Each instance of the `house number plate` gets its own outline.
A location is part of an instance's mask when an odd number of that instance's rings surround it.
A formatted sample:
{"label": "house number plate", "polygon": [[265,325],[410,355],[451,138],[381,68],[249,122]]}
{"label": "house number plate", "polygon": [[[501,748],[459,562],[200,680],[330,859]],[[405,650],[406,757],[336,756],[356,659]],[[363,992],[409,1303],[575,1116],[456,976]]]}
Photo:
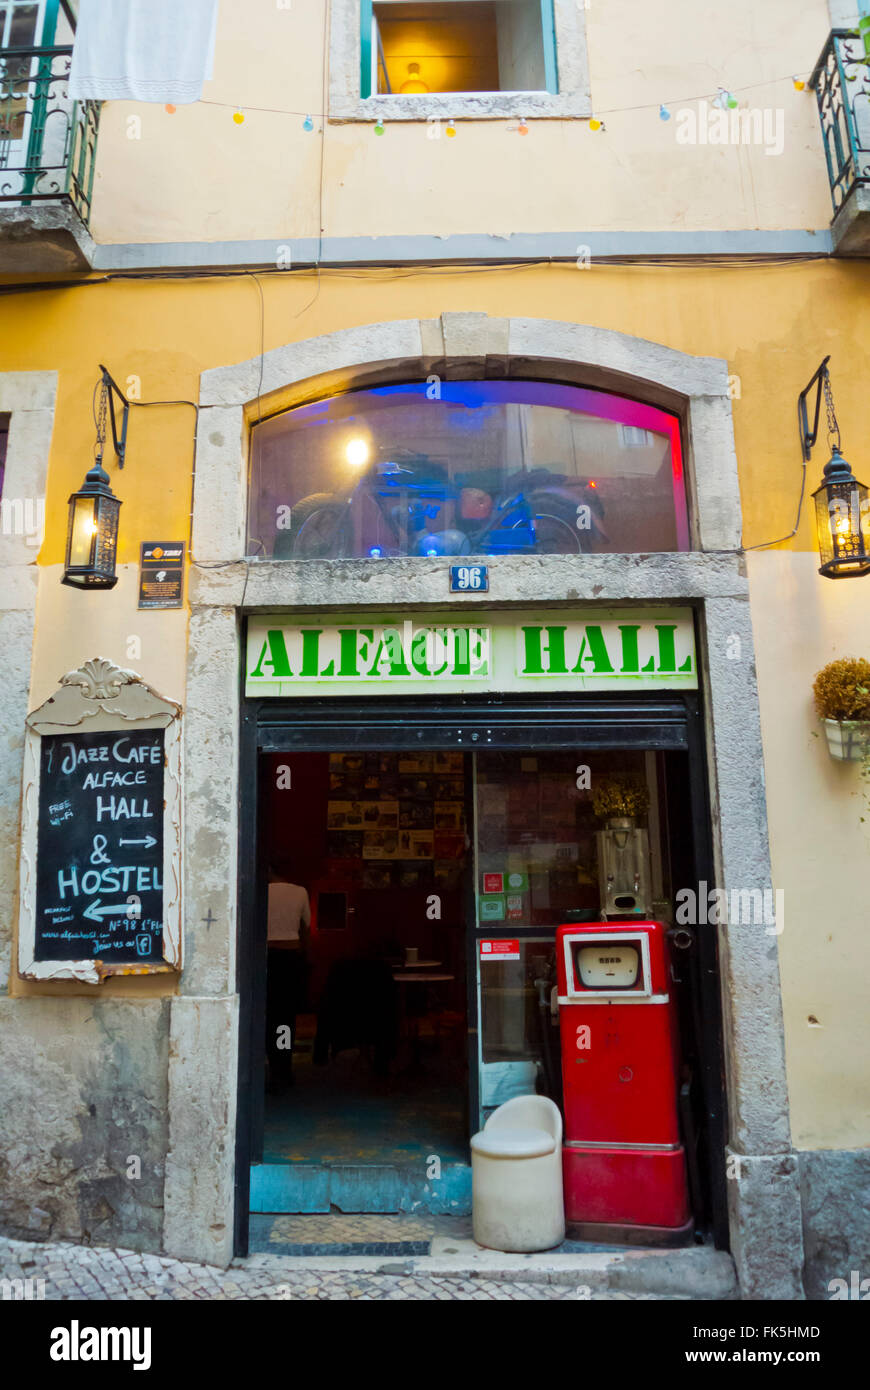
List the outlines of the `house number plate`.
{"label": "house number plate", "polygon": [[456,565],[450,567],[450,592],[488,592],[489,588],[488,575],[488,567],[484,565]]}

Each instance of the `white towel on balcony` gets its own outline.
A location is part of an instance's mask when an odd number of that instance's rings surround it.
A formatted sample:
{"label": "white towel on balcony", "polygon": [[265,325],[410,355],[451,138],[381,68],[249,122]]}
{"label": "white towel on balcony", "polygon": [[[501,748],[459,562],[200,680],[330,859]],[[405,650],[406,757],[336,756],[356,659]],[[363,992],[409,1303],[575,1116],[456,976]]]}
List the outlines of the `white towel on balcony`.
{"label": "white towel on balcony", "polygon": [[146,102],[181,104],[196,102],[201,96],[203,81],[212,75],[218,0],[81,0],[71,63],[69,94],[73,100],[134,100]]}

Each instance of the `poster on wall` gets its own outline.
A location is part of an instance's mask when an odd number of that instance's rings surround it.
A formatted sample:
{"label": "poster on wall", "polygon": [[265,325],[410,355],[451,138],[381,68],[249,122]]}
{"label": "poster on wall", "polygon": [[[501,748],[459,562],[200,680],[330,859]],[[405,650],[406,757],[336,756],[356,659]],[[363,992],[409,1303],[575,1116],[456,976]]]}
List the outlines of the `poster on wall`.
{"label": "poster on wall", "polygon": [[183,602],[185,542],[142,542],[140,550],[140,569],[138,609],[161,609],[180,608]]}

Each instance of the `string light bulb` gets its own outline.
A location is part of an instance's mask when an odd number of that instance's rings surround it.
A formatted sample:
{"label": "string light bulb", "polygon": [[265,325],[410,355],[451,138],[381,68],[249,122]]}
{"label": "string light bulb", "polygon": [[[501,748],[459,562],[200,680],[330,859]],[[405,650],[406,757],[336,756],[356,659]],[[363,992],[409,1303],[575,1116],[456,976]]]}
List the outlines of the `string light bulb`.
{"label": "string light bulb", "polygon": [[447,123],[445,133],[447,138],[455,138],[457,132],[454,120],[450,119]]}
{"label": "string light bulb", "polygon": [[794,76],[792,80],[795,91],[802,91],[805,89],[806,85],[805,81],[798,76]]}
{"label": "string light bulb", "polygon": [[377,136],[382,136],[385,132],[385,128],[382,120],[379,116],[376,120],[374,127],[374,134]]}
{"label": "string light bulb", "polygon": [[245,119],[244,113],[238,108],[234,113],[232,117],[233,122],[239,126],[244,123]]}
{"label": "string light bulb", "polygon": [[594,116],[590,119],[589,126],[590,131],[597,132],[604,129],[604,122],[599,118]]}
{"label": "string light bulb", "polygon": [[177,109],[175,105],[170,103],[165,103],[164,109],[167,114],[174,114]]}
{"label": "string light bulb", "polygon": [[667,121],[671,119],[671,114],[664,104],[661,104],[659,110],[659,118],[663,121]]}
{"label": "string light bulb", "polygon": [[307,114],[302,124],[305,131],[310,133],[314,128],[313,120],[310,114]]}
{"label": "string light bulb", "polygon": [[518,135],[524,136],[529,133],[529,127],[524,117],[520,117],[517,129]]}

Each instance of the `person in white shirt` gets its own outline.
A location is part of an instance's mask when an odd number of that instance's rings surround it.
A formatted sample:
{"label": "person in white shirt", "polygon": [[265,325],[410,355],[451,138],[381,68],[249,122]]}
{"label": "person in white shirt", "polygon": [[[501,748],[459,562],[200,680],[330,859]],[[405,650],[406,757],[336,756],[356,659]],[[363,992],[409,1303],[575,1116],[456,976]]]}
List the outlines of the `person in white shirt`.
{"label": "person in white shirt", "polygon": [[269,886],[268,905],[268,947],[298,949],[305,945],[311,918],[309,898],[307,891],[303,886],[274,877]]}
{"label": "person in white shirt", "polygon": [[266,1036],[270,1089],[278,1089],[293,1083],[292,1061],[297,1015],[304,1003],[307,970],[306,947],[311,920],[309,897],[304,886],[287,881],[273,868],[268,894]]}

